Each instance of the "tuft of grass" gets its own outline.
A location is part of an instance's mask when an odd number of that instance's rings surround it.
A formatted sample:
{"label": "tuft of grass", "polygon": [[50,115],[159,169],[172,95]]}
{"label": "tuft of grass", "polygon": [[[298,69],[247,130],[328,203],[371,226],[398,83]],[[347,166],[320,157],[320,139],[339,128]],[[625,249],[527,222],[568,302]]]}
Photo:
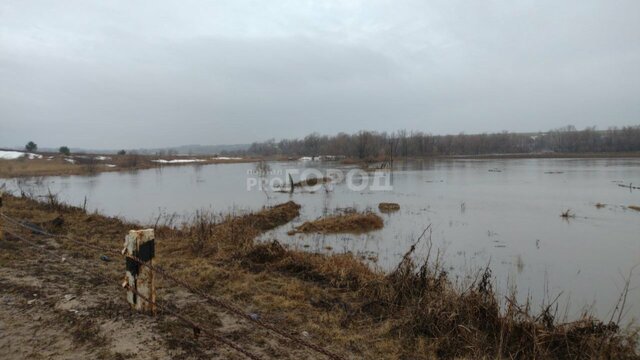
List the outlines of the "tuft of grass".
{"label": "tuft of grass", "polygon": [[372,213],[349,213],[347,214],[336,215],[318,219],[310,222],[306,222],[292,230],[287,234],[292,235],[298,233],[361,233],[381,229],[384,225],[382,218],[376,214]]}
{"label": "tuft of grass", "polygon": [[631,205],[627,207],[629,208],[629,209],[637,211],[640,211],[640,206]]}
{"label": "tuft of grass", "polygon": [[400,210],[400,205],[396,203],[387,203],[383,202],[378,205],[379,210],[384,213],[386,213],[398,211]]}

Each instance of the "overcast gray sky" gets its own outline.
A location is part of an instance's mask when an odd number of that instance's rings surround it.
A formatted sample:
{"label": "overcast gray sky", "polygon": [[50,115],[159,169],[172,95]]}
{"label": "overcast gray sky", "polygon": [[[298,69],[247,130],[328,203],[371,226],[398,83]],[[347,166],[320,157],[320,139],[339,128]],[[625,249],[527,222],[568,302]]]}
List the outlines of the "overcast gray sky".
{"label": "overcast gray sky", "polygon": [[445,133],[546,130],[566,125],[607,127],[640,124],[640,1],[512,1],[300,1],[87,1],[0,1],[0,146],[21,145],[32,139],[40,145],[103,148],[129,148],[200,144],[246,143],[269,138],[300,137],[314,131],[327,134],[365,129],[387,131],[403,128],[441,134]]}

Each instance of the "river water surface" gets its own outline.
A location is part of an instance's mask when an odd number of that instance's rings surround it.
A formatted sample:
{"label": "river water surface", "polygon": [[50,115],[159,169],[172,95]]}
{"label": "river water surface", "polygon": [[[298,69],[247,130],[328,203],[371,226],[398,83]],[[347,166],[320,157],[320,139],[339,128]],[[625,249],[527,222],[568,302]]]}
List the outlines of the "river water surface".
{"label": "river water surface", "polygon": [[[261,240],[275,239],[299,250],[325,253],[350,252],[373,260],[371,264],[385,270],[392,269],[427,226],[431,225],[431,242],[454,278],[462,279],[489,264],[501,294],[516,286],[521,300],[529,296],[535,306],[560,294],[560,310],[568,303],[572,318],[589,305],[600,317],[608,317],[624,285],[624,278],[634,266],[640,263],[640,212],[628,209],[628,205],[640,205],[640,191],[623,188],[619,184],[640,183],[640,159],[509,159],[505,160],[439,160],[398,163],[389,179],[392,189],[384,191],[364,190],[354,191],[342,182],[313,192],[281,193],[274,191],[247,190],[247,181],[254,176],[255,164],[229,164],[167,167],[133,172],[112,172],[89,176],[48,177],[38,183],[32,181],[18,185],[17,180],[1,180],[14,192],[19,186],[41,193],[50,189],[69,204],[82,205],[86,196],[88,209],[146,224],[153,223],[158,215],[176,213],[184,217],[202,208],[218,212],[256,210],[264,206],[292,200],[302,205],[301,216],[293,222],[264,235]],[[392,214],[381,214],[385,222],[384,229],[361,235],[286,235],[293,226],[348,207],[376,211],[379,202],[397,202],[402,210]],[[336,163],[304,162],[271,163],[270,177],[281,177],[285,169],[326,168],[352,169]],[[627,301],[631,307],[626,320],[640,316],[640,291],[632,290]],[[418,246],[418,256],[425,256],[428,242],[425,238]],[[565,219],[559,215],[569,208],[576,217]],[[632,278],[632,286],[640,285],[639,274]],[[597,202],[607,205],[598,209]]]}

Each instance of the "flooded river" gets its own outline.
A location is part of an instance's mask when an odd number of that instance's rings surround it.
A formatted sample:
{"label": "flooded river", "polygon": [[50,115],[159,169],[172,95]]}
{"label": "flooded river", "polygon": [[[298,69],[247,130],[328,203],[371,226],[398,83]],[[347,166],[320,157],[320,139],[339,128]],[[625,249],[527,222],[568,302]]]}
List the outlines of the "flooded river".
{"label": "flooded river", "polygon": [[[442,258],[453,277],[463,278],[489,263],[500,292],[505,293],[511,287],[517,287],[520,300],[530,296],[535,305],[561,294],[559,305],[569,304],[572,316],[590,305],[599,317],[608,317],[624,285],[624,278],[635,265],[640,264],[640,212],[628,209],[628,205],[640,205],[640,191],[618,186],[631,183],[640,184],[640,159],[510,159],[505,160],[439,160],[398,163],[392,173],[387,172],[384,190],[368,188],[355,190],[344,182],[320,188],[314,192],[281,193],[270,189],[262,191],[253,185],[255,164],[235,164],[169,167],[131,172],[112,172],[89,176],[50,177],[20,185],[40,194],[50,189],[68,203],[82,205],[86,196],[88,209],[148,224],[153,223],[159,214],[187,215],[204,208],[218,212],[255,210],[263,206],[292,200],[302,205],[301,216],[293,222],[264,235],[261,240],[275,239],[301,250],[327,253],[348,251],[372,260],[372,265],[385,269],[393,268],[426,227],[430,225],[433,249],[443,252]],[[400,203],[401,211],[382,215],[386,224],[382,230],[360,235],[286,235],[293,226],[348,207],[376,211],[379,202]],[[268,178],[282,178],[286,170],[313,168],[323,174],[328,167],[347,172],[353,168],[335,163],[303,162],[270,163]],[[627,300],[631,307],[627,320],[640,315],[640,292],[634,289]],[[429,242],[425,240],[418,245],[418,256],[424,256]],[[18,188],[17,180],[0,180],[13,190]],[[632,281],[632,286],[640,285],[640,267]],[[559,214],[569,209],[575,217],[563,218]]]}

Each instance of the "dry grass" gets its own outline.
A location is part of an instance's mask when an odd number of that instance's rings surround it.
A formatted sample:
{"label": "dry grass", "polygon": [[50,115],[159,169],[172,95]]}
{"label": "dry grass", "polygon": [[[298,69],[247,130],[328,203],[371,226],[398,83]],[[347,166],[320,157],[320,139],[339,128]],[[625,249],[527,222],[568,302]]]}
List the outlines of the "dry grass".
{"label": "dry grass", "polygon": [[374,230],[380,229],[385,225],[381,217],[375,214],[371,213],[347,213],[318,219],[310,222],[306,222],[292,230],[287,234],[292,235],[298,233],[362,233]]}
{"label": "dry grass", "polygon": [[[549,306],[538,314],[531,314],[528,304],[520,305],[510,296],[505,307],[501,307],[492,285],[490,271],[485,268],[467,288],[461,289],[454,285],[444,268],[429,256],[417,265],[410,249],[393,272],[387,274],[373,269],[350,254],[328,256],[289,250],[277,242],[255,243],[254,236],[298,217],[299,205],[290,202],[249,214],[210,217],[201,213],[179,229],[161,227],[157,229],[157,259],[160,265],[199,288],[232,301],[242,307],[259,313],[262,318],[286,330],[310,332],[313,341],[355,358],[398,359],[463,359],[471,358],[548,359],[637,359],[637,333],[620,327],[618,323],[605,323],[587,315],[575,322],[559,324]],[[78,208],[7,196],[4,209],[11,216],[25,218],[51,231],[84,236],[88,241],[119,248],[126,231],[137,226],[117,219],[86,213]],[[161,283],[159,296],[176,291],[171,284]],[[62,225],[52,222],[57,217],[65,218]],[[193,238],[202,246],[193,248]]]}
{"label": "dry grass", "polygon": [[386,276],[384,280],[367,284],[360,292],[371,301],[363,311],[382,319],[403,314],[395,329],[399,333],[410,334],[410,338],[425,337],[434,341],[428,346],[440,358],[450,359],[462,357],[519,358],[524,359],[535,358],[556,359],[579,358],[599,358],[603,354],[619,356],[631,354],[635,355],[635,334],[630,338],[620,334],[619,325],[612,323],[606,324],[587,316],[571,324],[557,324],[549,306],[538,316],[531,315],[528,305],[519,306],[514,297],[509,297],[506,309],[501,310],[492,286],[490,269],[485,269],[470,286],[462,291],[453,287],[444,269],[427,261],[417,267],[410,256],[405,256],[395,271]]}
{"label": "dry grass", "polygon": [[629,206],[628,207],[628,208],[636,211],[640,211],[640,206],[637,206],[631,205]]}
{"label": "dry grass", "polygon": [[237,214],[216,215],[205,211],[198,211],[192,220],[184,224],[181,228],[174,231],[168,231],[168,235],[180,239],[174,243],[176,248],[184,249],[185,238],[194,255],[206,257],[221,251],[224,255],[235,254],[251,246],[255,237],[264,232],[289,222],[299,215],[300,205],[290,201],[289,202],[266,208],[258,212],[239,215]]}
{"label": "dry grass", "polygon": [[378,205],[379,210],[384,213],[386,213],[398,211],[400,210],[400,205],[396,203],[385,203],[383,202]]}
{"label": "dry grass", "polygon": [[[123,155],[107,155],[111,158],[110,160],[100,161],[93,159],[96,155],[83,155],[71,156],[76,163],[71,163],[65,160],[65,157],[58,154],[44,154],[44,158],[40,159],[33,159],[21,158],[13,160],[0,160],[0,177],[54,176],[71,175],[89,175],[101,172],[119,171],[154,168],[163,166],[192,165],[192,163],[187,163],[161,164],[151,161],[157,158],[156,156],[131,154]],[[252,162],[256,159],[246,159],[222,160],[204,156],[200,158],[207,160],[197,163],[201,165],[208,164],[247,162]],[[191,157],[167,156],[161,158],[168,160],[192,158]],[[107,164],[115,165],[115,167],[108,167]],[[53,156],[52,160],[47,159],[48,156]]]}

